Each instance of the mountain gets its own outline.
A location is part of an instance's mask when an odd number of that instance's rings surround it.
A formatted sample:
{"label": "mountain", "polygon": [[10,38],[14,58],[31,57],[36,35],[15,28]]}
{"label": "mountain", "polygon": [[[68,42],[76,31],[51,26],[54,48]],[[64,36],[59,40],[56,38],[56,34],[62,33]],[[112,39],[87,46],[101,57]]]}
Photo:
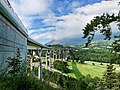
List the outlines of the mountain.
{"label": "mountain", "polygon": [[48,45],[53,45],[57,44],[66,45],[76,45],[83,44],[87,41],[85,39],[81,38],[66,38],[58,40],[53,40],[45,44]]}
{"label": "mountain", "polygon": [[[53,40],[45,44],[48,45],[53,45],[57,44],[66,45],[76,45],[83,44],[88,41],[86,40],[88,39],[83,39],[82,37],[79,37],[75,38],[66,38],[58,40]],[[104,42],[103,38],[104,40],[104,36],[100,34],[99,35],[95,35],[94,39],[92,40],[95,41],[103,41]],[[112,36],[113,37],[114,35],[118,35],[118,33],[113,33]],[[105,41],[110,43],[112,41],[108,42],[110,41]],[[111,39],[113,40],[113,38]]]}
{"label": "mountain", "polygon": [[85,40],[81,38],[66,38],[58,40],[53,40],[45,44],[48,45],[61,44],[62,45],[77,45],[83,43]]}

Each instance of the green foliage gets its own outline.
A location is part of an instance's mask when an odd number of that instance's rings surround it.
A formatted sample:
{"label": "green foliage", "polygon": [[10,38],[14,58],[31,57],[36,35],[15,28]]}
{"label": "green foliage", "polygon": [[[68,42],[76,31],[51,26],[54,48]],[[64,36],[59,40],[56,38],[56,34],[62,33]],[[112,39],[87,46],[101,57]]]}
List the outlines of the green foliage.
{"label": "green foliage", "polygon": [[43,50],[41,55],[42,57],[46,57],[46,52],[47,51]]}
{"label": "green foliage", "polygon": [[[111,38],[112,32],[110,24],[113,22],[118,22],[118,24],[117,24],[119,31],[120,29],[120,12],[119,10],[118,15],[112,14],[113,15],[106,14],[104,13],[103,15],[94,17],[94,19],[89,22],[91,23],[87,23],[87,24],[83,30],[83,34],[84,34],[83,38],[88,38],[88,40],[86,44],[86,46],[90,45],[90,43],[93,39],[95,35],[96,30],[97,31],[101,31],[99,32],[101,33],[106,37],[103,39],[107,39],[110,40]],[[112,52],[115,52],[115,57],[116,55],[119,59],[120,57],[120,34],[117,35],[113,37],[115,38],[115,39],[112,45],[111,44],[112,50]],[[116,60],[118,64],[120,64],[120,60],[118,60],[120,59]],[[113,63],[113,61],[110,61],[110,63]],[[119,58],[118,56],[119,54]]]}
{"label": "green foliage", "polygon": [[120,66],[120,35],[118,36],[114,36],[115,39],[111,46],[112,47],[112,51],[111,49],[112,53],[114,53],[114,56],[116,61]]}
{"label": "green foliage", "polygon": [[86,53],[87,52],[81,49],[76,48],[72,48],[70,51],[70,55],[71,55],[70,59],[74,62],[74,61],[82,63],[84,63],[85,59],[86,61],[86,56],[85,55]]}
{"label": "green foliage", "polygon": [[53,88],[49,86],[44,83],[43,83],[39,80],[36,78],[29,76],[23,76],[25,77],[21,76],[13,76],[9,77],[0,77],[0,90],[55,90]]}
{"label": "green foliage", "polygon": [[[91,45],[91,46],[88,47],[90,48],[85,49],[82,47],[81,46],[71,49],[72,54],[69,55],[72,55],[68,58],[72,60],[70,61],[76,62],[74,61],[78,62],[83,63],[86,61],[93,61],[97,62],[110,63],[116,63],[114,64],[120,63],[119,60],[120,62],[119,57],[119,55],[115,55],[115,53],[111,53],[111,50],[107,48],[107,44],[100,44],[103,42],[98,43],[100,42],[97,42],[95,43],[94,42],[95,46]],[[97,46],[96,44],[96,43],[99,44]]]}
{"label": "green foliage", "polygon": [[114,36],[115,39],[111,46],[113,47],[113,51],[118,52],[120,52],[120,35],[116,36]]}
{"label": "green foliage", "polygon": [[44,69],[43,70],[43,76],[44,80],[53,82],[54,83],[58,85],[67,90],[94,90],[96,85],[96,83],[98,79],[97,78],[93,79],[95,78],[91,78],[91,76],[86,77],[82,75],[81,76],[79,79],[80,80],[71,77],[69,76],[65,76],[57,72],[52,72],[48,70]]}
{"label": "green foliage", "polygon": [[[75,60],[74,61],[78,62],[83,63],[86,61],[93,61],[97,62],[110,63],[110,62],[114,63],[118,63],[119,59],[119,56],[112,53],[111,52],[108,48],[107,50],[107,46],[101,47],[97,46],[99,47],[95,46],[97,47],[89,47],[89,49],[86,49],[88,50],[81,48],[83,47],[76,48],[76,49],[72,51],[76,58],[74,59],[75,58],[70,58]],[[95,49],[95,48],[99,48],[100,49]],[[73,61],[72,59],[71,61]],[[76,50],[78,51],[75,51]]]}
{"label": "green foliage", "polygon": [[3,69],[1,69],[2,67],[2,65],[0,65],[0,90],[53,90],[55,89],[51,87],[43,82],[42,82],[36,78],[34,77],[29,73],[29,77],[28,74],[26,71],[27,69],[27,63],[25,62],[22,63],[21,60],[20,53],[19,49],[18,49],[15,57],[13,58],[9,58],[7,62],[8,62],[8,67]]}
{"label": "green foliage", "polygon": [[116,69],[114,69],[112,64],[111,64],[107,66],[107,70],[104,75],[103,77],[99,82],[97,86],[98,86],[97,89],[98,90],[119,90],[120,88],[120,81],[119,83],[120,77],[119,78],[120,74],[120,73],[117,73],[113,71]]}
{"label": "green foliage", "polygon": [[[80,74],[87,76],[85,75],[89,74],[93,77],[97,76],[98,77],[102,78],[104,74],[105,70],[106,72],[107,64],[110,64],[108,63],[102,63],[104,65],[100,65],[101,63],[97,62],[87,61],[83,64],[74,62],[70,62],[68,63],[69,65],[68,69],[69,68],[70,69],[70,73],[68,73],[69,76],[79,79],[79,77],[82,75]],[[118,68],[120,67],[116,64],[114,64],[114,68]],[[93,62],[95,65],[94,67],[92,64]],[[119,72],[119,70],[117,70],[115,71]]]}
{"label": "green foliage", "polygon": [[56,61],[53,63],[53,67],[58,70],[62,71],[64,73],[69,73],[68,64],[67,62],[61,61]]}
{"label": "green foliage", "polygon": [[38,75],[38,67],[34,67],[34,73],[37,77]]}
{"label": "green foliage", "polygon": [[[95,32],[99,30],[101,34],[102,33],[105,37],[104,39],[106,39],[110,40],[111,39],[111,35],[112,33],[110,23],[115,22],[115,21],[120,22],[120,11],[116,17],[113,13],[112,15],[106,14],[104,13],[103,15],[94,17],[94,19],[89,22],[91,23],[87,23],[87,24],[83,30],[83,34],[84,34],[83,38],[88,38],[88,43],[87,41],[86,46],[88,46],[88,45],[93,39],[95,35]],[[118,26],[119,28],[119,23]]]}
{"label": "green foliage", "polygon": [[21,58],[20,51],[21,50],[17,49],[16,56],[12,58],[10,56],[7,61],[8,63],[8,67],[9,69],[8,74],[11,74],[9,75],[14,76],[20,73],[21,63]]}
{"label": "green foliage", "polygon": [[97,83],[96,82],[100,79],[98,77],[94,77],[94,79],[90,77],[92,76],[88,75],[90,74],[86,75],[86,78],[85,76],[84,80],[87,85],[86,90],[92,90],[96,88]]}

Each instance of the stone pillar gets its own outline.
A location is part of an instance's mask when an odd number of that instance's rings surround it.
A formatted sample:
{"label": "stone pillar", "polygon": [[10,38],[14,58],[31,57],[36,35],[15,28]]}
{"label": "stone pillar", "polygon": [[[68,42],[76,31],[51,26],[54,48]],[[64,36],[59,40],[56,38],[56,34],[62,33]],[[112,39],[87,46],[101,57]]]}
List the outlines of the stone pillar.
{"label": "stone pillar", "polygon": [[31,50],[30,55],[30,69],[33,73],[33,59],[34,55],[33,50]]}
{"label": "stone pillar", "polygon": [[67,60],[68,54],[68,50],[66,48],[65,53],[65,60]]}
{"label": "stone pillar", "polygon": [[61,57],[61,49],[59,49],[59,58],[58,58],[60,61]]}
{"label": "stone pillar", "polygon": [[39,53],[39,62],[38,73],[38,77],[42,82],[42,60],[41,56],[42,52],[42,47]]}
{"label": "stone pillar", "polygon": [[55,55],[55,60],[59,59],[58,58],[57,54],[58,50],[56,50]]}
{"label": "stone pillar", "polygon": [[53,57],[54,63],[56,61],[57,57],[57,51],[55,49],[53,53]]}
{"label": "stone pillar", "polygon": [[61,61],[63,61],[63,48],[61,51]]}
{"label": "stone pillar", "polygon": [[49,67],[50,71],[51,69],[51,62],[52,64],[51,57],[51,51],[49,49],[48,55]]}
{"label": "stone pillar", "polygon": [[65,53],[65,60],[67,60],[68,54],[68,50],[66,48]]}
{"label": "stone pillar", "polygon": [[64,48],[62,51],[62,59],[64,62],[64,56],[65,52],[64,54]]}
{"label": "stone pillar", "polygon": [[42,59],[40,59],[40,79],[42,82]]}
{"label": "stone pillar", "polygon": [[63,62],[65,59],[65,50],[63,50]]}
{"label": "stone pillar", "polygon": [[46,52],[46,68],[48,68],[48,49]]}
{"label": "stone pillar", "polygon": [[51,60],[51,56],[49,56],[49,67],[51,71],[51,65],[52,61]]}
{"label": "stone pillar", "polygon": [[30,69],[32,72],[33,68],[32,62],[33,60],[33,56],[31,54],[30,61]]}
{"label": "stone pillar", "polygon": [[55,50],[53,50],[53,60],[55,63]]}

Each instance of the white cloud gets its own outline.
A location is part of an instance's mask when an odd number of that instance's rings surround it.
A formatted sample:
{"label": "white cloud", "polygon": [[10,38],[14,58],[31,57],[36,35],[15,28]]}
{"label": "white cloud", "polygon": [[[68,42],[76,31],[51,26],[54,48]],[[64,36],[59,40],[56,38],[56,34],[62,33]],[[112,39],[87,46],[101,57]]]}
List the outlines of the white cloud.
{"label": "white cloud", "polygon": [[47,18],[42,21],[43,23],[47,25],[51,25],[54,26],[57,21],[58,20],[54,17],[50,17],[52,18]]}
{"label": "white cloud", "polygon": [[[118,1],[120,0],[113,0],[109,1],[103,1],[100,3],[96,3],[92,5],[88,5],[84,7],[78,8],[76,10],[77,14],[78,13],[84,12],[86,15],[94,14],[92,15],[97,14],[98,14],[98,15],[102,13],[116,13],[117,10],[118,12],[118,8],[119,10],[120,8],[118,5]],[[114,11],[115,11],[115,12],[114,12]]]}
{"label": "white cloud", "polygon": [[[22,14],[27,15],[32,15],[41,13],[47,10],[48,8],[49,10],[50,4],[47,0],[19,0],[17,1],[13,0],[12,2],[11,0],[11,5],[12,3],[13,7],[16,7],[13,9],[17,9],[17,12],[19,8],[20,14],[22,11]],[[51,1],[52,3],[52,0]]]}
{"label": "white cloud", "polygon": [[48,32],[40,34],[34,33],[36,34],[31,35],[32,38],[36,40],[45,39],[50,40],[55,38],[51,37],[53,36],[53,34]]}
{"label": "white cloud", "polygon": [[[37,29],[39,30],[30,30],[28,31],[31,37],[36,40],[47,39],[49,40],[56,39],[68,38],[80,36],[82,37],[82,30],[89,21],[94,18],[94,16],[103,14],[104,13],[118,13],[118,12],[120,9],[117,2],[120,0],[103,1],[98,3],[96,3],[92,5],[87,5],[83,7],[77,7],[78,5],[78,3],[76,2],[72,3],[72,6],[77,8],[74,8],[74,12],[67,15],[60,16],[58,17],[54,16],[54,14],[49,8],[53,1],[54,0],[51,0],[51,3],[47,2],[47,0],[20,0],[20,4],[19,5],[13,2],[13,6],[16,8],[16,12],[21,16],[23,23],[24,21],[25,26],[29,27],[32,26],[31,21],[36,18],[42,18],[44,17],[43,23],[50,26],[51,25],[56,27],[50,28],[52,27]],[[51,29],[56,30],[51,32],[40,33],[46,30],[53,30]],[[39,16],[34,16],[28,17],[25,15],[32,15],[30,14],[34,15],[35,14],[39,14]],[[115,29],[114,27],[113,29]]]}
{"label": "white cloud", "polygon": [[[25,26],[26,28],[30,28],[32,25],[32,23],[31,23],[33,19],[38,18],[49,17],[53,16],[53,14],[51,10],[50,11],[50,7],[52,4],[53,0],[9,0],[11,4],[14,9],[14,10],[18,15],[18,16],[21,20]],[[47,13],[49,14],[46,14]],[[36,16],[37,15],[39,16]]]}
{"label": "white cloud", "polygon": [[[118,13],[119,9],[120,11],[120,6],[119,8],[117,1],[118,3],[118,0],[114,1],[116,0],[112,1],[102,1],[101,3],[97,3],[92,5],[88,5],[84,7],[77,8],[75,12],[65,16],[58,17],[58,19],[62,19],[62,21],[57,22],[56,25],[55,25],[59,31],[56,30],[55,34],[59,36],[57,38],[57,40],[60,36],[59,35],[64,38],[67,37],[75,37],[79,35],[79,36],[83,36],[82,34],[82,30],[89,21],[94,18],[94,17],[98,15],[102,15],[104,13]],[[60,28],[63,30],[59,30]],[[64,32],[64,36],[63,34]],[[84,13],[81,13],[82,12]]]}

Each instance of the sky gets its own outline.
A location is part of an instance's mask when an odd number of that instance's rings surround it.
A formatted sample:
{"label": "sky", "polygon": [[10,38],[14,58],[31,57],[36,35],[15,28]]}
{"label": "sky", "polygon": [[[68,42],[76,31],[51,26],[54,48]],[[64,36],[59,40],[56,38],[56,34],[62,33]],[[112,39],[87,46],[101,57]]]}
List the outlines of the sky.
{"label": "sky", "polygon": [[[66,38],[72,38],[83,37],[83,33],[82,30],[88,22],[89,23],[95,16],[99,16],[103,14],[103,13],[107,13],[111,14],[113,13],[117,14],[120,9],[120,8],[118,5],[118,3],[120,0],[9,0],[14,10],[23,23],[26,28],[27,28],[29,36],[30,37],[35,40],[39,42],[44,44],[54,39],[56,40]],[[114,32],[118,32],[118,30],[116,28],[116,27],[115,23],[111,24],[113,25]]]}

